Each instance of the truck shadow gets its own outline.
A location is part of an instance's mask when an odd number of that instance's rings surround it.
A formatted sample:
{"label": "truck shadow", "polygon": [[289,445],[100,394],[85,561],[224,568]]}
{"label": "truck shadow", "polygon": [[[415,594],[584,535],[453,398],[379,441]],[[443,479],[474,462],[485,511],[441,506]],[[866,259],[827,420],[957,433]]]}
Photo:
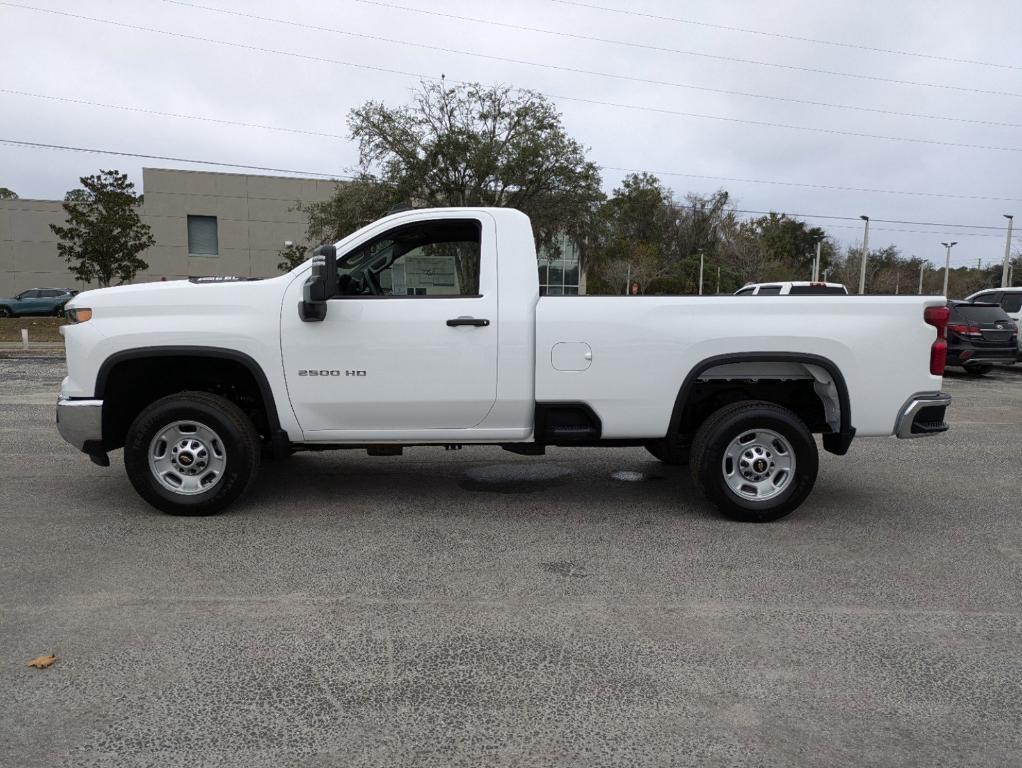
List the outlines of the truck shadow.
{"label": "truck shadow", "polygon": [[297,454],[281,462],[266,462],[253,488],[235,506],[241,514],[317,513],[332,507],[370,514],[414,511],[474,514],[556,514],[656,513],[672,516],[717,516],[716,510],[698,494],[685,467],[667,467],[637,451],[635,456],[612,461],[587,462],[592,453],[567,450],[545,458],[480,460],[391,458],[367,457],[360,450],[319,454]]}

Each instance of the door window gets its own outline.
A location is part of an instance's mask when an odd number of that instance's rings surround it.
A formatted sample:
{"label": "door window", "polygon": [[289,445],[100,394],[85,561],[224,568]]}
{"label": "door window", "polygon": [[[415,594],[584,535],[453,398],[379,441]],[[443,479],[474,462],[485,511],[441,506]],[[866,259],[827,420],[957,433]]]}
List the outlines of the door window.
{"label": "door window", "polygon": [[40,292],[37,290],[29,290],[20,294],[18,298],[22,300],[35,299],[39,297]]}
{"label": "door window", "polygon": [[768,285],[766,286],[762,286],[759,288],[758,295],[779,295],[781,291],[781,285]]}
{"label": "door window", "polygon": [[449,219],[413,223],[394,229],[346,254],[338,260],[338,296],[413,298],[446,297],[478,297],[481,259],[481,236],[479,223],[474,220],[457,220]]}

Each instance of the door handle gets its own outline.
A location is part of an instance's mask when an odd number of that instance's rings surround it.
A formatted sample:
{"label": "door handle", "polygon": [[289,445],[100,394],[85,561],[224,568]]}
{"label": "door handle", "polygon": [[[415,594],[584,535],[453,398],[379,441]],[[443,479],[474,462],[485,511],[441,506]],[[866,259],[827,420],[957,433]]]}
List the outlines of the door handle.
{"label": "door handle", "polygon": [[469,326],[483,327],[487,326],[491,323],[488,319],[476,318],[464,316],[446,320],[446,325],[450,327]]}

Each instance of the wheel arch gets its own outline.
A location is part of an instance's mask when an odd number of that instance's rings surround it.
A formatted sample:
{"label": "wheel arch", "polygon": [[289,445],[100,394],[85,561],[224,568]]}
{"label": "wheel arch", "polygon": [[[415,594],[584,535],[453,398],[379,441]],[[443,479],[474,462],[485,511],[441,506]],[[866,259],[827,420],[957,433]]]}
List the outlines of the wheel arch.
{"label": "wheel arch", "polygon": [[[258,412],[265,420],[266,436],[275,454],[286,449],[289,442],[286,434],[281,428],[274,395],[265,372],[255,359],[243,352],[225,348],[187,345],[171,345],[121,350],[109,356],[101,365],[97,374],[94,392],[95,399],[104,400],[103,428],[105,449],[119,447],[126,427],[124,418],[116,419],[112,410],[108,413],[105,401],[116,392],[119,372],[123,372],[126,366],[134,367],[147,361],[159,361],[165,371],[169,365],[192,362],[196,367],[219,365],[225,370],[242,370],[249,376],[259,399]],[[151,396],[138,399],[147,401],[142,406],[176,390],[170,386],[153,386],[149,391]],[[188,372],[179,372],[180,381],[189,379]],[[190,388],[182,385],[178,391]],[[108,436],[108,426],[113,428]]]}
{"label": "wheel arch", "polygon": [[[704,359],[691,368],[679,390],[671,415],[667,435],[676,434],[681,430],[686,413],[686,409],[701,378],[712,369],[749,363],[753,364],[772,363],[800,364],[807,367],[814,366],[825,371],[833,385],[838,413],[838,429],[823,433],[824,448],[829,452],[841,455],[847,452],[855,432],[851,422],[851,405],[846,381],[840,369],[832,360],[816,354],[783,352],[750,352],[746,353],[731,353],[712,356]],[[825,412],[827,408],[826,396],[814,385],[814,390]],[[758,375],[756,379],[775,380],[782,377],[768,375]],[[820,381],[814,376],[815,383]]]}

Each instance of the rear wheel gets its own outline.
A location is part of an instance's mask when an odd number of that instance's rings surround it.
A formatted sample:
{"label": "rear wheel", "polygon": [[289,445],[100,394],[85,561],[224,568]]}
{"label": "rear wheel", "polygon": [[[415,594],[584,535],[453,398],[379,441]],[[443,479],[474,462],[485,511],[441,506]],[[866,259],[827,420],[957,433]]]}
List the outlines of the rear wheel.
{"label": "rear wheel", "polygon": [[224,398],[202,392],[184,392],[159,399],[142,411],[128,429],[124,449],[125,467],[130,480],[138,493],[150,504],[164,512],[177,515],[208,515],[221,511],[245,491],[254,478],[259,465],[260,440],[252,422],[238,406]]}
{"label": "rear wheel", "polygon": [[993,366],[988,364],[980,364],[978,365],[968,365],[964,366],[964,369],[967,374],[974,376],[979,376],[987,374],[991,371]]}
{"label": "rear wheel", "polygon": [[814,485],[818,469],[818,451],[815,441],[803,421],[792,411],[769,402],[745,401],[724,407],[713,414],[701,425],[693,441],[691,455],[691,474],[704,495],[728,517],[743,522],[767,522],[779,519],[793,511],[807,498]]}

